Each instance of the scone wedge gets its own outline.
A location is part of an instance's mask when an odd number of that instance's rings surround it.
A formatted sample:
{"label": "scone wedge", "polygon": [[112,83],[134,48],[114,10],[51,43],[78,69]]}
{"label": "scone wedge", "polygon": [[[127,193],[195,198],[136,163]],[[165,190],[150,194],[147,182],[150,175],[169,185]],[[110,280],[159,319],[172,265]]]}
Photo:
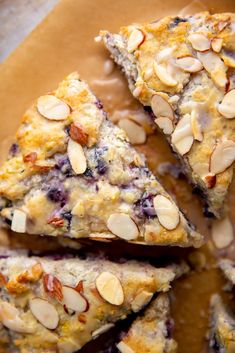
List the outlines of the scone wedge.
{"label": "scone wedge", "polygon": [[130,25],[122,28],[118,34],[113,34],[103,30],[100,34],[106,46],[117,64],[121,66],[127,77],[130,89],[133,94],[146,108],[150,113],[157,126],[163,131],[172,149],[182,164],[184,172],[190,181],[202,196],[206,204],[207,210],[219,219],[224,211],[224,202],[233,174],[233,164],[235,157],[235,14],[227,13],[211,15],[206,11],[193,16],[179,17],[170,16],[151,23]]}
{"label": "scone wedge", "polygon": [[124,131],[114,125],[108,120],[100,102],[92,93],[85,82],[80,80],[77,73],[73,73],[64,80],[55,91],[41,97],[26,111],[16,136],[16,143],[12,146],[9,157],[0,169],[0,210],[1,224],[17,232],[75,238],[87,238],[106,241],[121,239],[132,242],[146,244],[189,246],[200,246],[203,238],[189,223],[172,199],[147,167],[144,158],[128,142]]}
{"label": "scone wedge", "polygon": [[170,302],[167,294],[160,294],[149,306],[144,312],[142,317],[138,317],[132,324],[130,329],[127,333],[117,345],[117,347],[121,353],[169,353],[177,353],[177,343],[171,336],[172,320],[170,317]]}
{"label": "scone wedge", "polygon": [[0,276],[1,280],[0,299],[0,349],[7,353],[17,352],[24,353],[34,352],[41,353],[70,353],[75,352],[88,342],[109,329],[119,320],[126,318],[128,314],[141,310],[151,299],[154,293],[168,291],[174,278],[179,276],[179,272],[184,273],[187,268],[183,265],[161,268],[156,268],[148,264],[134,261],[129,261],[118,263],[100,258],[88,258],[84,259],[68,257],[62,258],[28,256],[27,253],[19,253],[3,251],[4,258],[0,258]]}

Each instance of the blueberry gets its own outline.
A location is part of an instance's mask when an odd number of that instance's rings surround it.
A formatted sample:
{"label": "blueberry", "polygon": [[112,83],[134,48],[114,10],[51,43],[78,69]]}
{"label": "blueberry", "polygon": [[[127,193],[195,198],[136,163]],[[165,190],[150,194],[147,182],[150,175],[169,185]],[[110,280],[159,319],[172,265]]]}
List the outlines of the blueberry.
{"label": "blueberry", "polygon": [[96,103],[95,101],[95,105],[96,105],[98,109],[103,109],[103,105],[101,101],[97,99]]}
{"label": "blueberry", "polygon": [[137,201],[136,206],[136,210],[140,217],[147,217],[151,218],[156,216],[156,212],[154,208],[153,201],[153,195],[149,195],[147,196],[142,198]]}
{"label": "blueberry", "polygon": [[174,18],[172,23],[170,24],[169,28],[171,29],[177,27],[175,26],[179,26],[177,25],[184,22],[187,22],[187,20],[179,17],[178,16]]}
{"label": "blueberry", "polygon": [[99,159],[98,162],[97,168],[99,176],[100,175],[104,175],[106,172],[108,168],[107,169],[107,165],[106,163],[103,159]]}
{"label": "blueberry", "polygon": [[9,153],[14,157],[17,153],[19,149],[19,148],[18,144],[14,143],[13,143],[10,148]]}
{"label": "blueberry", "polygon": [[93,173],[91,168],[87,168],[85,172],[84,171],[83,175],[88,178],[93,178]]}
{"label": "blueberry", "polygon": [[47,196],[51,201],[56,203],[60,203],[62,207],[65,205],[68,199],[68,195],[64,188],[63,184],[61,184],[57,183],[57,184],[52,185],[47,192]]}
{"label": "blueberry", "polygon": [[73,175],[73,171],[70,163],[68,157],[63,156],[63,157],[58,159],[57,161],[56,168],[59,169],[62,173],[68,177]]}
{"label": "blueberry", "polygon": [[174,327],[174,321],[172,319],[168,319],[166,322],[166,327],[167,333],[166,338],[172,338],[172,335]]}

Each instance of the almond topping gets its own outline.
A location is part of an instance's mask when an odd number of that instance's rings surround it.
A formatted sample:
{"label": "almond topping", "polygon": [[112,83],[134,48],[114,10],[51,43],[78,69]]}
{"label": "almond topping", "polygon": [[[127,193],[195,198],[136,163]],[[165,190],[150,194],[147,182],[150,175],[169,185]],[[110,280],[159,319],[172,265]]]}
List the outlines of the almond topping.
{"label": "almond topping", "polygon": [[202,63],[206,71],[210,74],[212,79],[215,83],[218,86],[223,88],[226,86],[227,82],[227,78],[226,73],[227,69],[224,63],[221,59],[219,55],[211,51],[210,51],[203,53],[199,53],[197,54],[199,59]]}
{"label": "almond topping", "polygon": [[213,221],[212,226],[212,238],[215,245],[218,249],[221,249],[226,247],[230,245],[233,240],[234,236],[233,235],[233,229],[232,224],[229,218],[227,217],[222,220],[217,220]]}
{"label": "almond topping", "polygon": [[53,217],[49,219],[47,223],[52,225],[58,228],[60,228],[64,226],[64,219],[63,219],[59,217],[53,216]]}
{"label": "almond topping", "polygon": [[59,321],[59,317],[58,313],[53,305],[46,300],[41,298],[32,298],[34,299],[30,299],[29,304],[30,309],[32,313],[35,317],[41,324],[47,328],[52,330],[56,328],[58,325]]}
{"label": "almond topping", "polygon": [[211,42],[211,46],[214,52],[219,53],[221,51],[223,44],[223,40],[222,38],[218,38],[216,37],[212,39]]}
{"label": "almond topping", "polygon": [[124,300],[124,294],[122,286],[120,281],[116,276],[109,272],[102,272],[96,279],[96,286],[98,291],[102,298],[111,304],[115,305],[119,305],[123,304]]}
{"label": "almond topping", "polygon": [[72,139],[76,142],[83,146],[85,146],[87,144],[88,140],[88,135],[85,133],[83,128],[82,125],[77,122],[75,122],[70,125],[70,127],[69,134]]}
{"label": "almond topping", "polygon": [[211,155],[210,162],[210,172],[213,174],[218,174],[224,171],[229,167],[231,166],[235,159],[235,142],[234,142],[230,140],[226,140],[221,142],[216,145]]}
{"label": "almond topping", "polygon": [[139,233],[138,227],[137,226],[133,220],[128,214],[120,213],[116,213],[109,216],[107,223],[107,226],[110,231],[117,236],[123,239],[128,240],[132,240],[137,238]]}
{"label": "almond topping", "polygon": [[209,49],[210,49],[210,42],[208,38],[204,35],[199,33],[193,33],[188,36],[188,40],[189,40],[193,48],[198,51],[205,51]]}
{"label": "almond topping", "polygon": [[126,133],[129,139],[132,144],[141,144],[145,143],[146,139],[146,133],[144,129],[140,126],[135,123],[135,122],[128,119],[121,119],[118,124],[119,127],[123,129]]}
{"label": "almond topping", "polygon": [[0,305],[0,320],[4,326],[11,330],[22,333],[33,333],[34,329],[30,327],[29,323],[28,322],[24,322],[20,317],[20,315],[19,311],[16,307],[11,304],[7,302],[1,302]]}
{"label": "almond topping", "polygon": [[200,61],[197,59],[193,57],[189,56],[184,56],[186,57],[183,57],[176,59],[176,63],[178,67],[179,67],[185,71],[187,72],[194,73],[202,70],[203,68],[203,67]]}
{"label": "almond topping", "polygon": [[120,342],[116,345],[118,349],[121,353],[135,353],[137,352],[133,351],[134,350],[130,348],[127,344],[122,341]]}
{"label": "almond topping", "polygon": [[62,301],[63,297],[62,290],[62,286],[60,280],[58,279],[54,276],[50,274],[45,274],[43,277],[43,284],[45,292],[52,298],[56,298],[58,301]]}
{"label": "almond topping", "polygon": [[196,140],[201,142],[203,139],[203,135],[201,129],[201,127],[198,121],[198,115],[196,111],[194,109],[191,114],[191,125],[194,138]]}
{"label": "almond topping", "polygon": [[138,29],[133,29],[128,39],[127,45],[127,49],[129,53],[131,53],[137,49],[144,41],[145,37],[144,33],[140,30]]}
{"label": "almond topping", "polygon": [[154,114],[157,118],[164,117],[174,120],[174,114],[172,106],[169,104],[167,100],[160,95],[158,94],[154,94],[151,99],[151,107]]}
{"label": "almond topping", "polygon": [[85,155],[83,149],[81,145],[70,138],[68,144],[67,152],[73,171],[77,174],[83,174],[85,171],[87,167],[87,163]]}
{"label": "almond topping", "polygon": [[67,308],[75,311],[81,313],[81,312],[85,312],[87,310],[87,306],[88,304],[84,297],[77,291],[73,288],[66,286],[62,286],[63,304],[65,304]]}
{"label": "almond topping", "polygon": [[186,153],[190,150],[194,140],[191,121],[191,117],[188,113],[179,121],[172,135],[172,143],[181,155],[187,154]]}
{"label": "almond topping", "polygon": [[216,184],[216,175],[212,174],[212,176],[210,173],[208,176],[207,174],[204,178],[205,182],[207,185],[208,189],[209,189],[213,188]]}
{"label": "almond topping", "polygon": [[234,52],[224,50],[221,52],[221,56],[226,66],[233,68],[235,68],[235,56]]}
{"label": "almond topping", "polygon": [[37,159],[37,154],[36,152],[32,152],[28,154],[23,157],[23,161],[26,163],[31,162],[29,163],[34,163]]}
{"label": "almond topping", "polygon": [[110,323],[106,324],[102,326],[96,330],[92,332],[92,336],[94,339],[101,335],[102,334],[106,332],[111,328],[115,326],[113,325],[115,324]]}
{"label": "almond topping", "polygon": [[52,95],[46,95],[39,97],[39,98],[37,102],[37,108],[40,114],[46,118],[50,120],[65,120],[70,114],[70,107],[64,102],[56,97]]}
{"label": "almond topping", "polygon": [[160,81],[164,84],[168,86],[173,87],[177,85],[177,81],[173,78],[164,66],[160,65],[156,62],[155,61],[153,65],[155,73],[158,77]]}
{"label": "almond topping", "polygon": [[179,216],[179,211],[176,205],[170,200],[166,197],[162,195],[156,195],[153,200],[154,208],[157,214],[158,219],[162,226],[168,230],[172,230],[176,228],[178,224],[180,219]]}
{"label": "almond topping", "polygon": [[26,229],[26,224],[27,216],[25,212],[19,209],[15,209],[13,214],[11,226],[11,230],[20,233],[25,233]]}
{"label": "almond topping", "polygon": [[163,133],[166,134],[170,134],[172,133],[174,129],[173,125],[172,120],[168,119],[170,118],[164,117],[160,117],[154,120],[156,124],[161,130],[162,128]]}
{"label": "almond topping", "polygon": [[230,119],[235,118],[235,89],[233,89],[226,93],[222,101],[219,105],[218,109],[219,113],[225,117],[225,118]]}

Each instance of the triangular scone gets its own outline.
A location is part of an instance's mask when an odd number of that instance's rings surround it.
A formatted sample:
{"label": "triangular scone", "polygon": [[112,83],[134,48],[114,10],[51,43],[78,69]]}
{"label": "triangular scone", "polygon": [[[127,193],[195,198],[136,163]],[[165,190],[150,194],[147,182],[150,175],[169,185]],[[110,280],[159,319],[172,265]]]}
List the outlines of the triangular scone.
{"label": "triangular scone", "polygon": [[135,97],[145,106],[158,126],[164,133],[170,145],[182,163],[184,171],[192,184],[198,188],[209,209],[216,217],[220,217],[223,212],[224,202],[233,174],[233,163],[235,159],[235,37],[235,14],[222,14],[210,15],[207,11],[193,16],[179,17],[166,17],[158,21],[143,25],[133,25],[121,28],[120,34],[112,34],[106,31],[100,32],[105,44],[114,59],[122,68],[128,79],[130,89]]}
{"label": "triangular scone", "polygon": [[170,303],[167,294],[160,294],[150,305],[145,311],[142,317],[138,317],[133,323],[129,331],[117,345],[118,348],[121,353],[169,353],[177,353],[177,343],[171,336],[172,319],[170,317]]}
{"label": "triangular scone", "polygon": [[[76,351],[89,341],[111,328],[117,320],[124,319],[129,313],[141,310],[151,299],[155,292],[167,291],[170,287],[170,283],[176,276],[176,266],[165,268],[156,268],[148,264],[134,261],[130,261],[119,263],[112,262],[101,258],[88,258],[84,260],[77,258],[54,259],[49,257],[29,257],[25,254],[8,253],[2,252],[6,258],[0,258],[0,277],[1,281],[0,300],[0,349],[5,348],[4,352],[13,352],[27,353],[31,352],[64,353],[71,353]],[[184,265],[180,271],[185,272]]]}
{"label": "triangular scone", "polygon": [[234,352],[235,348],[235,316],[227,310],[222,301],[221,297],[217,293],[211,297],[211,304],[210,333],[209,340],[210,352],[219,353],[230,353]]}
{"label": "triangular scone", "polygon": [[173,201],[147,167],[144,158],[128,143],[124,131],[112,124],[107,118],[101,104],[91,92],[86,84],[75,73],[68,76],[53,93],[40,97],[25,114],[17,135],[16,145],[12,145],[10,157],[0,169],[0,213],[3,225],[10,225],[11,229],[17,232],[77,238],[86,237],[107,240],[121,238],[129,241],[147,244],[190,246],[199,246],[202,238],[189,223]]}

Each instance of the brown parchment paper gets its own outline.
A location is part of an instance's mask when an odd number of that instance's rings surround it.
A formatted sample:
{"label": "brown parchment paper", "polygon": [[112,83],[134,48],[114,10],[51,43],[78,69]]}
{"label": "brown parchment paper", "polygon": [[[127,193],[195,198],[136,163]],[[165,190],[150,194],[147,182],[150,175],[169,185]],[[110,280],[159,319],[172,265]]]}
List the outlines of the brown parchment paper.
{"label": "brown parchment paper", "polygon": [[[120,26],[136,22],[152,21],[166,15],[178,13],[182,8],[188,4],[187,0],[73,0],[63,0],[0,67],[0,162],[4,159],[20,120],[23,113],[32,100],[56,87],[57,83],[70,72],[77,70],[83,79],[87,80],[98,97],[103,100],[106,110],[112,115],[115,110],[132,109],[138,109],[140,105],[130,96],[125,79],[117,67],[108,77],[104,72],[104,63],[108,58],[108,54],[102,45],[94,42],[94,37],[98,34],[100,29],[106,29],[117,32]],[[231,258],[234,252],[234,243],[229,249],[220,253],[216,252],[210,241],[202,250],[206,256],[206,268],[200,272],[195,271],[191,275],[175,284],[173,292],[173,315],[176,323],[175,336],[179,343],[179,353],[193,353],[208,352],[206,337],[208,323],[208,306],[210,295],[216,291],[220,291],[224,283],[221,275],[215,268],[215,258],[228,252]],[[201,232],[208,236],[210,232],[210,222],[203,217],[201,204],[196,195],[192,195],[192,189],[183,178],[177,180],[169,176],[160,177],[163,184],[176,199],[189,217],[198,227]],[[157,132],[149,137],[146,145],[137,148],[145,153],[150,167],[156,175],[159,164],[167,161],[176,162],[161,134]],[[121,249],[112,250],[117,256],[125,255],[125,252],[132,252],[133,256],[143,256],[155,258],[163,254],[168,254],[168,249],[139,248],[131,249],[122,245]],[[204,0],[205,6],[212,12],[235,12],[235,0]],[[228,202],[230,217],[234,219],[235,209],[234,184],[229,194]],[[38,247],[54,248],[53,240],[45,238],[42,243],[38,239]],[[99,344],[96,343],[85,348],[83,352],[98,352]],[[29,244],[27,237],[19,236],[17,242],[25,244]],[[7,243],[9,234],[2,232],[0,241]],[[108,251],[111,245],[104,245],[103,250]],[[10,243],[14,242],[14,236],[10,234]],[[171,249],[169,255],[175,252]]]}

